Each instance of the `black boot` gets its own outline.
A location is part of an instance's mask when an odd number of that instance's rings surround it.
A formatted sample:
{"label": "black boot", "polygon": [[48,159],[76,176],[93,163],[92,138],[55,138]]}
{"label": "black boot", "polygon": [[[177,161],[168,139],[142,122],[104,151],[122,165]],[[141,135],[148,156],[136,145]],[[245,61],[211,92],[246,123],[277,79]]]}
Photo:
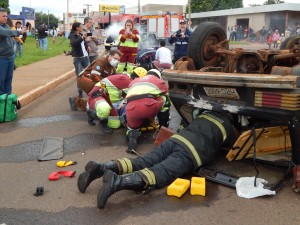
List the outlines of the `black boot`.
{"label": "black boot", "polygon": [[77,111],[77,109],[74,99],[74,97],[70,96],[69,98],[69,102],[71,110],[73,111]]}
{"label": "black boot", "polygon": [[87,111],[88,119],[88,124],[92,126],[94,126],[97,124],[93,121],[96,119],[98,119],[97,115],[95,111],[95,110],[88,109]]}
{"label": "black boot", "polygon": [[103,119],[101,120],[100,118],[99,124],[99,128],[103,131],[101,132],[112,134],[113,132],[112,128],[109,127],[107,123],[108,121],[107,119]]}
{"label": "black boot", "polygon": [[103,185],[102,187],[99,191],[97,197],[97,204],[98,208],[104,208],[109,197],[116,192],[120,191],[121,190],[130,190],[141,191],[145,189],[146,185],[141,176],[137,173],[132,173],[124,175],[118,175],[112,171],[110,170],[106,170],[103,176]]}
{"label": "black boot", "polygon": [[127,148],[126,152],[131,153],[137,149],[137,145],[138,139],[140,135],[140,130],[138,129],[132,129],[134,130],[129,130],[127,134],[128,142],[128,150]]}
{"label": "black boot", "polygon": [[85,168],[85,172],[81,173],[78,178],[77,182],[77,186],[80,192],[84,193],[86,190],[86,189],[92,181],[103,176],[103,175],[106,170],[110,170],[118,174],[119,172],[118,166],[117,165],[114,161],[110,161],[103,164],[98,163],[93,161],[89,161],[86,165]]}

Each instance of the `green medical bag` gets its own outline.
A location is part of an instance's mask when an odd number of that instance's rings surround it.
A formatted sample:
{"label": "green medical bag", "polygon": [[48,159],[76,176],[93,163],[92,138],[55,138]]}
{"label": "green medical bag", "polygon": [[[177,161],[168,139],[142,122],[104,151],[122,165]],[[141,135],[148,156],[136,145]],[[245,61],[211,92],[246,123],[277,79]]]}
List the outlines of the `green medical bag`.
{"label": "green medical bag", "polygon": [[0,123],[5,122],[7,122],[15,120],[17,117],[17,110],[20,109],[20,104],[17,98],[17,95],[13,94],[3,94],[1,95],[0,96]]}

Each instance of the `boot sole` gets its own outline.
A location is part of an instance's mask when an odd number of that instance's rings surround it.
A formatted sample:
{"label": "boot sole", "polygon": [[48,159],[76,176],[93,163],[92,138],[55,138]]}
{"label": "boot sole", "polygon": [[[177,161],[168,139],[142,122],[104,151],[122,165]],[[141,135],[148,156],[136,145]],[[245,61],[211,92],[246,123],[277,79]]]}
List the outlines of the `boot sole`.
{"label": "boot sole", "polygon": [[114,172],[108,170],[104,172],[103,179],[103,186],[99,191],[97,197],[97,207],[100,208],[104,208],[106,204],[108,199],[111,195],[110,192],[111,182],[113,181],[114,173]]}
{"label": "boot sole", "polygon": [[92,161],[89,161],[85,167],[85,172],[81,173],[78,178],[77,182],[77,186],[79,190],[81,193],[85,193],[86,190],[90,183],[94,180],[100,177],[101,176],[97,176],[93,175],[93,173],[97,168],[97,163]]}

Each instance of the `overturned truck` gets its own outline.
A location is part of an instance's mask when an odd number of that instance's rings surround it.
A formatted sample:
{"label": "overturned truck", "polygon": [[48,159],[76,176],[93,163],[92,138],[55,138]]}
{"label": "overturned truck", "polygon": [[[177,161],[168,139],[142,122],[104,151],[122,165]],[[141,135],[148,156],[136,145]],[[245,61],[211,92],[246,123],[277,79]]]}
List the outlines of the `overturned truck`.
{"label": "overturned truck", "polygon": [[276,50],[263,49],[254,51],[237,48],[229,49],[229,42],[226,38],[226,33],[220,25],[212,22],[204,22],[197,27],[190,39],[188,51],[188,56],[193,59],[196,70],[191,71],[183,70],[163,70],[163,78],[168,81],[170,89],[169,93],[175,108],[182,118],[184,124],[190,123],[193,115],[203,110],[224,111],[230,113],[239,125],[241,136],[231,149],[226,149],[221,157],[210,164],[199,169],[198,174],[205,176],[209,179],[234,187],[237,178],[243,176],[261,176],[270,182],[267,188],[275,190],[280,188],[287,178],[293,181],[293,187],[296,192],[300,193],[300,87],[299,36],[289,37],[281,45],[280,49]]}

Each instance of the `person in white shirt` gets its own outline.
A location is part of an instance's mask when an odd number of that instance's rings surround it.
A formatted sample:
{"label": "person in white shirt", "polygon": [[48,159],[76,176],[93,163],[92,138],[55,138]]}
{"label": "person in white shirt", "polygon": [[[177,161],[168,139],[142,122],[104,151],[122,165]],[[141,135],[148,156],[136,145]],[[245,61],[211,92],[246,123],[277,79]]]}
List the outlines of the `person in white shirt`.
{"label": "person in white shirt", "polygon": [[169,69],[171,68],[173,64],[172,63],[172,55],[171,51],[167,48],[165,47],[166,43],[163,39],[161,42],[160,40],[160,47],[157,51],[156,50],[155,61],[153,61],[153,65],[159,70],[164,69]]}

